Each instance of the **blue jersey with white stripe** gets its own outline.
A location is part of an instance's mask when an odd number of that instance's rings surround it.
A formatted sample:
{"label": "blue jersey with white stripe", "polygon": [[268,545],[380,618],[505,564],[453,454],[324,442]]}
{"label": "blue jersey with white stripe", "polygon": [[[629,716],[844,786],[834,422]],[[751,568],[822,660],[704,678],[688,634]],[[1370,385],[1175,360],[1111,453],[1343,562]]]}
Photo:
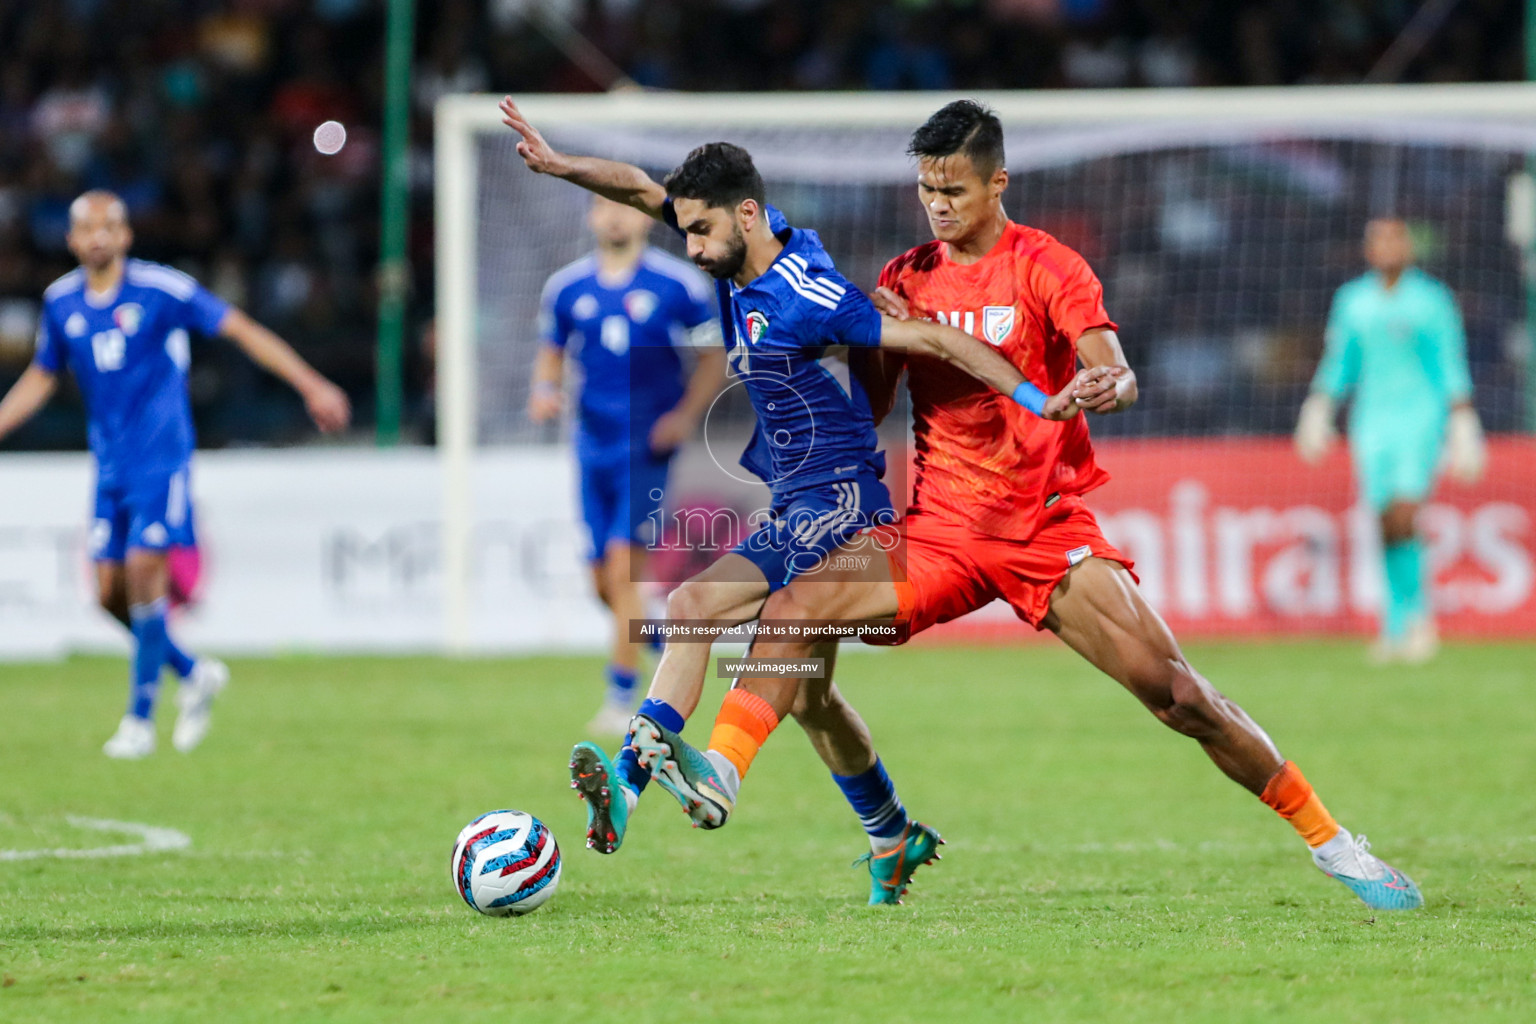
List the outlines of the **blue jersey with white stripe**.
{"label": "blue jersey with white stripe", "polygon": [[90,447],[98,464],[98,481],[104,486],[173,473],[189,461],[196,442],[186,384],[190,357],[189,331],[214,336],[230,307],[178,270],[148,261],[128,260],[117,291],[103,296],[89,293],[83,268],[62,276],[45,291],[34,362],[54,375],[68,368],[78,382],[86,403]]}
{"label": "blue jersey with white stripe", "polygon": [[627,451],[631,438],[644,439],[658,418],[676,406],[686,390],[685,368],[678,349],[693,343],[693,331],[707,325],[708,343],[714,344],[713,308],[706,279],[693,265],[656,249],[646,249],[631,274],[621,280],[605,280],[600,274],[595,256],[588,255],[557,271],[546,283],[541,300],[540,333],[543,342],[564,349],[573,341],[584,379],[579,392],[578,450],[584,455]]}
{"label": "blue jersey with white stripe", "polygon": [[[838,272],[815,232],[791,227],[777,208],[765,206],[768,223],[785,247],[766,272],[743,288],[728,280],[716,280],[722,329],[732,372],[744,382],[758,421],[740,463],[770,485],[777,505],[787,496],[808,487],[852,479],[864,472],[882,476],[885,469],[868,397],[849,369],[847,348],[880,346],[881,318],[871,301]],[[677,227],[670,200],[664,210],[669,225]]]}

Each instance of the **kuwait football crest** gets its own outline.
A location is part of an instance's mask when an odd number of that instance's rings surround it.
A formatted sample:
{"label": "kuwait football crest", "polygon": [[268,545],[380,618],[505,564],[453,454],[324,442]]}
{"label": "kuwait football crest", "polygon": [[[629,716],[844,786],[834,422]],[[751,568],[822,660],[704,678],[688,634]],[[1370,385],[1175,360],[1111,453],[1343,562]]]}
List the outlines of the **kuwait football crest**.
{"label": "kuwait football crest", "polygon": [[749,344],[756,344],[763,338],[768,328],[768,319],[759,311],[754,310],[748,313],[746,320],[748,339]]}
{"label": "kuwait football crest", "polygon": [[1015,323],[1015,308],[1011,306],[984,306],[982,313],[982,333],[985,341],[999,348],[1013,330]]}
{"label": "kuwait football crest", "polygon": [[581,320],[588,320],[597,316],[599,309],[597,299],[590,294],[582,294],[572,303],[571,314],[574,319]]}
{"label": "kuwait football crest", "polygon": [[133,336],[140,327],[144,313],[142,307],[136,303],[129,302],[118,306],[113,310],[113,319],[115,323],[125,336]]}
{"label": "kuwait football crest", "polygon": [[624,300],[624,306],[631,321],[635,323],[641,323],[649,320],[659,304],[657,298],[653,293],[643,290],[636,290],[626,293]]}

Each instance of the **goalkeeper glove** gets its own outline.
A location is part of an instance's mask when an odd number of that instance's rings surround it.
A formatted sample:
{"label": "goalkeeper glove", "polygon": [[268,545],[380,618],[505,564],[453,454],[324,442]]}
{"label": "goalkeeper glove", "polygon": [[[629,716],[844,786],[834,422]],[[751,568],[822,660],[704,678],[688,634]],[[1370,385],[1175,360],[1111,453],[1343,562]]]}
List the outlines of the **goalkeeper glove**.
{"label": "goalkeeper glove", "polygon": [[1454,480],[1464,484],[1473,484],[1481,478],[1487,466],[1487,452],[1483,431],[1476,411],[1468,405],[1452,409],[1448,424],[1447,446],[1449,457],[1449,471]]}
{"label": "goalkeeper glove", "polygon": [[1312,392],[1302,405],[1294,435],[1294,443],[1298,454],[1304,462],[1315,465],[1323,459],[1337,437],[1334,421],[1335,410],[1333,400],[1328,396],[1319,392]]}

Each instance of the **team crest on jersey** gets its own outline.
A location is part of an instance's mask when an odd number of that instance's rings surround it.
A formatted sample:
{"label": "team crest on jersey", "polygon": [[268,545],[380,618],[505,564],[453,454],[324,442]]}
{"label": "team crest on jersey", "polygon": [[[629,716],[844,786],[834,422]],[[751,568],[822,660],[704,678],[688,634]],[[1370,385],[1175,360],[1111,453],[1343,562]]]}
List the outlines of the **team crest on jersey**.
{"label": "team crest on jersey", "polygon": [[1016,315],[1015,307],[1010,306],[985,306],[982,311],[982,330],[984,340],[995,346],[1000,346],[1012,332],[1015,325]]}
{"label": "team crest on jersey", "polygon": [[624,306],[627,314],[632,322],[641,323],[649,320],[659,305],[659,301],[653,293],[643,290],[636,290],[627,293],[624,298]]}
{"label": "team crest on jersey", "polygon": [[754,310],[748,313],[746,319],[748,339],[749,343],[754,344],[758,343],[766,333],[769,325],[767,317],[759,311]]}
{"label": "team crest on jersey", "polygon": [[598,315],[599,307],[596,298],[589,294],[583,294],[574,301],[571,308],[571,314],[574,319],[581,320],[588,320]]}
{"label": "team crest on jersey", "polygon": [[113,310],[113,320],[126,337],[135,335],[143,320],[144,310],[139,304],[130,302],[120,305]]}
{"label": "team crest on jersey", "polygon": [[80,337],[84,335],[88,329],[87,323],[83,315],[78,312],[74,312],[66,319],[65,330],[68,335],[72,337]]}

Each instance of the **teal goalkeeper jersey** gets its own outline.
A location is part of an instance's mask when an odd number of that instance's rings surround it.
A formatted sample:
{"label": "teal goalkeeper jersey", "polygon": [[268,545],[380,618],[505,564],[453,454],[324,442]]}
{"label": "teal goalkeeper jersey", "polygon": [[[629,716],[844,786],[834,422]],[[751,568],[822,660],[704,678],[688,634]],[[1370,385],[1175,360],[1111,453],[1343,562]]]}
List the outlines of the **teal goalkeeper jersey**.
{"label": "teal goalkeeper jersey", "polygon": [[1328,322],[1324,354],[1311,388],[1340,402],[1353,393],[1350,433],[1390,431],[1405,421],[1433,422],[1439,431],[1451,405],[1471,397],[1463,324],[1453,294],[1444,284],[1415,268],[1409,268],[1389,290],[1378,272],[1370,272],[1345,284],[1336,292]]}

